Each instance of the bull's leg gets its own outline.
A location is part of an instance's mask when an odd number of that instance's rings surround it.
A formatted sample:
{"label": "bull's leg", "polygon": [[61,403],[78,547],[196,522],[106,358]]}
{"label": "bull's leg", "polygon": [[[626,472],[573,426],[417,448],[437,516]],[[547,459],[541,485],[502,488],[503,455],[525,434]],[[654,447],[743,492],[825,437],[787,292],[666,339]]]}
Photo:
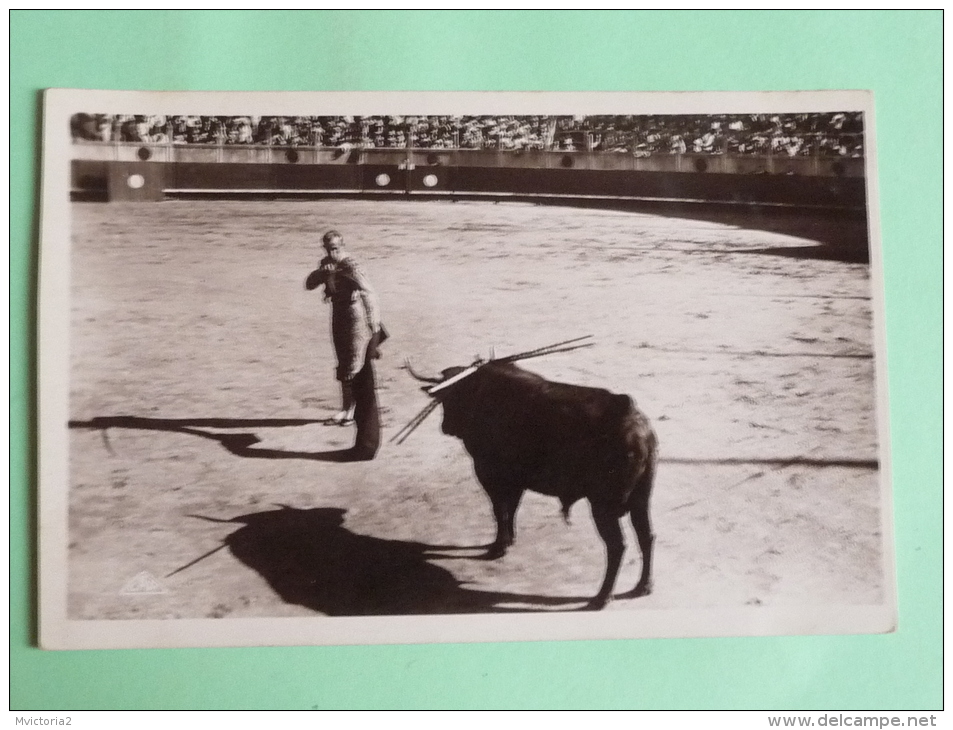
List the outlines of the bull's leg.
{"label": "bull's leg", "polygon": [[648,468],[641,478],[629,502],[630,518],[634,528],[642,557],[642,569],[639,581],[629,596],[638,597],[650,594],[652,590],[651,576],[654,538],[651,525],[649,507],[650,494],[654,479],[655,465],[654,458],[650,463]]}
{"label": "bull's leg", "polygon": [[484,557],[489,560],[497,559],[505,555],[506,551],[513,543],[515,539],[515,514],[522,496],[522,491],[517,491],[490,493],[497,529],[496,538]]}
{"label": "bull's leg", "polygon": [[654,537],[651,527],[647,499],[635,505],[630,513],[630,517],[635,530],[642,557],[642,569],[640,578],[636,586],[630,595],[634,598],[650,594],[652,590],[651,572]]}
{"label": "bull's leg", "polygon": [[622,530],[620,524],[620,518],[614,510],[593,504],[592,509],[593,518],[597,529],[606,547],[607,561],[606,571],[603,583],[595,597],[585,607],[590,610],[598,610],[604,607],[610,599],[620,567],[625,548]]}

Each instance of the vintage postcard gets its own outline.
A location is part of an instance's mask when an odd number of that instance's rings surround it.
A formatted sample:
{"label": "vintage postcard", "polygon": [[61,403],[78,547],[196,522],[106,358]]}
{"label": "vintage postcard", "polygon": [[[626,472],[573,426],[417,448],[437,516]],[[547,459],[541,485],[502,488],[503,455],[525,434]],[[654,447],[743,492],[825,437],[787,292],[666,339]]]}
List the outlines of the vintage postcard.
{"label": "vintage postcard", "polygon": [[49,90],[45,97],[39,295],[39,644],[46,649],[493,641],[890,632],[897,622],[892,526],[873,100],[867,92],[701,93],[198,93]]}

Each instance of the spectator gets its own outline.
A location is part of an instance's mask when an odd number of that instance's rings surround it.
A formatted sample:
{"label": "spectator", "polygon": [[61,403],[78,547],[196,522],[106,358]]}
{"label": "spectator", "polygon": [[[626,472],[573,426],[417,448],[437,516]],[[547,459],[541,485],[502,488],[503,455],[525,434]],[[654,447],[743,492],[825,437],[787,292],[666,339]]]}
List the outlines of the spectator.
{"label": "spectator", "polygon": [[72,138],[92,142],[269,145],[304,145],[341,148],[345,146],[399,149],[406,146],[409,132],[413,146],[427,148],[497,149],[511,151],[546,149],[570,151],[578,149],[619,152],[642,156],[662,153],[683,154],[689,150],[701,154],[858,156],[863,156],[863,114],[854,111],[837,113],[695,116],[688,115],[540,116],[423,116],[411,119],[396,116],[336,117],[235,117],[77,114],[70,120]]}

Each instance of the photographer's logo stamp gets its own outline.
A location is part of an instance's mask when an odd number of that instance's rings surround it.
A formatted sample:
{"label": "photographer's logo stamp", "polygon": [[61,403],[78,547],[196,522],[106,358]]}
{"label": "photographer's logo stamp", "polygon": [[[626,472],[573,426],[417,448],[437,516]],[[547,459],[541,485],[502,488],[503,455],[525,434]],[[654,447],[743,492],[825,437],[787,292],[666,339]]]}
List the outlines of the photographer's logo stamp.
{"label": "photographer's logo stamp", "polygon": [[124,585],[120,591],[120,595],[152,595],[169,593],[167,589],[163,587],[153,575],[147,571],[141,571],[132,578]]}

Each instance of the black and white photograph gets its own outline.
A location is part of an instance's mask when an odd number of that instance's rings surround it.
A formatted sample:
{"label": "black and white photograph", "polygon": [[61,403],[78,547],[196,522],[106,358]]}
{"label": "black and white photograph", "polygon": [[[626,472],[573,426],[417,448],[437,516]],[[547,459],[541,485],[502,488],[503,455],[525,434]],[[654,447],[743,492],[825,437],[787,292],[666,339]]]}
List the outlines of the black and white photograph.
{"label": "black and white photograph", "polygon": [[39,292],[39,634],[47,649],[395,643],[878,633],[896,630],[896,610],[873,103],[866,92],[652,93],[130,92],[63,90],[45,92]]}

